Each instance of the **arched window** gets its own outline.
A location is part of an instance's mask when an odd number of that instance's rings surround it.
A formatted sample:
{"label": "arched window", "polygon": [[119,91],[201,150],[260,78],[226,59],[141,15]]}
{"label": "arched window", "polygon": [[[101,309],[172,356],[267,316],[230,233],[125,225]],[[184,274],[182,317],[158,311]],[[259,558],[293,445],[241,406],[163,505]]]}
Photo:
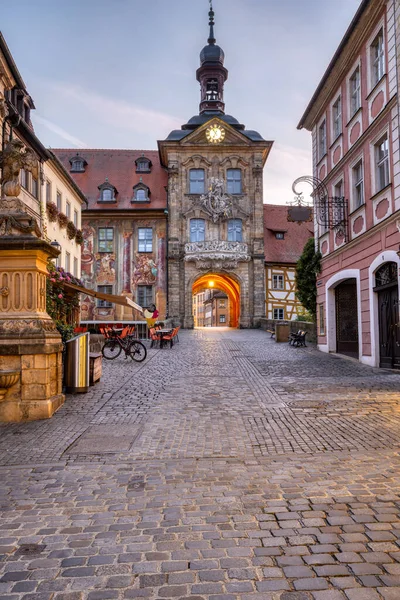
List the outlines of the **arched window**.
{"label": "arched window", "polygon": [[229,220],[228,221],[228,241],[239,242],[243,241],[242,240],[242,221],[239,219],[231,219]]}
{"label": "arched window", "polygon": [[380,288],[386,286],[396,285],[398,278],[398,268],[396,263],[392,262],[387,262],[382,265],[377,271],[375,275],[375,286]]}
{"label": "arched window", "polygon": [[87,165],[87,161],[81,156],[80,156],[78,152],[76,155],[69,160],[71,167],[70,171],[73,172],[85,172],[85,166]]}
{"label": "arched window", "polygon": [[205,190],[205,173],[204,169],[191,169],[189,172],[189,193],[194,194],[204,194]]}
{"label": "arched window", "polygon": [[101,195],[101,200],[104,201],[109,201],[113,200],[113,193],[111,189],[110,188],[106,188],[102,190]]}
{"label": "arched window", "polygon": [[149,202],[150,190],[146,185],[141,182],[140,182],[133,187],[133,193],[134,193],[132,201],[135,202]]}
{"label": "arched window", "polygon": [[143,201],[147,199],[146,192],[144,189],[137,189],[135,195],[135,199],[138,201]]}
{"label": "arched window", "polygon": [[242,194],[242,174],[241,169],[227,169],[227,194]]}
{"label": "arched window", "polygon": [[116,197],[117,193],[118,193],[116,189],[108,180],[108,178],[106,178],[105,182],[97,187],[100,191],[100,196],[99,201],[102,202],[116,202]]}
{"label": "arched window", "polygon": [[139,158],[135,160],[136,168],[136,172],[142,172],[140,173],[147,172],[151,172],[152,163],[151,163],[150,159],[149,159],[142,154],[143,155]]}
{"label": "arched window", "polygon": [[205,241],[205,219],[190,219],[190,242],[201,242]]}

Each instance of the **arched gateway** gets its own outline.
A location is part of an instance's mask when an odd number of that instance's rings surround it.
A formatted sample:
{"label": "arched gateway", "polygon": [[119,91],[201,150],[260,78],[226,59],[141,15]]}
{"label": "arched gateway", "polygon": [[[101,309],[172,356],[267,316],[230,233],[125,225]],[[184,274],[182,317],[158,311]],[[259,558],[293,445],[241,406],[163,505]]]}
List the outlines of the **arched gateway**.
{"label": "arched gateway", "polygon": [[257,327],[265,313],[265,288],[262,172],[273,142],[264,140],[258,132],[248,129],[232,116],[225,114],[223,91],[228,72],[224,65],[224,52],[216,43],[214,35],[214,11],[209,12],[210,30],[208,43],[200,53],[200,66],[196,73],[201,89],[200,111],[178,130],[172,131],[167,139],[158,142],[161,162],[168,172],[168,289],[169,315],[185,327],[193,327],[192,296],[194,289],[207,288],[210,281],[214,280],[216,289],[221,289],[227,293],[232,305],[231,325],[238,327]]}
{"label": "arched gateway", "polygon": [[226,293],[228,297],[229,315],[229,319],[227,325],[230,327],[239,327],[240,321],[240,283],[237,281],[230,275],[222,273],[208,273],[200,276],[192,285],[192,293],[193,295],[205,289],[215,289],[220,290]]}

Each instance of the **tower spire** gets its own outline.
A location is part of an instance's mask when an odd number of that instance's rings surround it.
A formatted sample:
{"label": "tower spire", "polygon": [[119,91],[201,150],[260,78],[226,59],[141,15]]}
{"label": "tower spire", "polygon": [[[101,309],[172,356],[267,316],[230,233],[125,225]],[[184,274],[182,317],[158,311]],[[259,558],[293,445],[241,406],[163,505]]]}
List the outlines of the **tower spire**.
{"label": "tower spire", "polygon": [[215,37],[214,36],[214,13],[212,4],[212,0],[209,0],[210,7],[209,14],[209,22],[210,30],[209,35],[208,42],[210,45],[214,45],[216,41]]}
{"label": "tower spire", "polygon": [[200,83],[201,91],[200,114],[211,111],[220,114],[224,114],[223,87],[228,76],[228,72],[224,65],[224,52],[216,43],[214,35],[214,13],[212,0],[209,0],[209,25],[210,29],[209,33],[208,44],[202,50],[200,54],[200,61],[201,65],[196,74],[197,79]]}

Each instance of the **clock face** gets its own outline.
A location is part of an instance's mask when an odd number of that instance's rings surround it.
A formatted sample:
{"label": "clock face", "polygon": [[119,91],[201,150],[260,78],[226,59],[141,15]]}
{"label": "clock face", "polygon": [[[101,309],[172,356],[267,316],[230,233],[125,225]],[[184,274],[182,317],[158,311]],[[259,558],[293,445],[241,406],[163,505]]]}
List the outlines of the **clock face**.
{"label": "clock face", "polygon": [[216,124],[209,126],[206,131],[206,136],[207,140],[211,143],[217,143],[222,142],[225,136],[225,130],[220,126]]}

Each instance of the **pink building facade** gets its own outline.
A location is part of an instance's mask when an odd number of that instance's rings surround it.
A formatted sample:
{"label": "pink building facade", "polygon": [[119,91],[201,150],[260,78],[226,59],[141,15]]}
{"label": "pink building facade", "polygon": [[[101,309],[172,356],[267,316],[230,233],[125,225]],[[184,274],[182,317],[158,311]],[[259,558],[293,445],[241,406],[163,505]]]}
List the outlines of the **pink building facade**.
{"label": "pink building facade", "polygon": [[400,369],[399,277],[400,271],[400,185],[398,75],[400,47],[395,46],[400,34],[400,7],[396,0],[363,0],[298,126],[312,132],[313,156],[313,175],[324,184],[315,208],[315,242],[322,255],[322,269],[317,281],[318,297],[317,316],[319,350],[350,355],[371,366]]}

